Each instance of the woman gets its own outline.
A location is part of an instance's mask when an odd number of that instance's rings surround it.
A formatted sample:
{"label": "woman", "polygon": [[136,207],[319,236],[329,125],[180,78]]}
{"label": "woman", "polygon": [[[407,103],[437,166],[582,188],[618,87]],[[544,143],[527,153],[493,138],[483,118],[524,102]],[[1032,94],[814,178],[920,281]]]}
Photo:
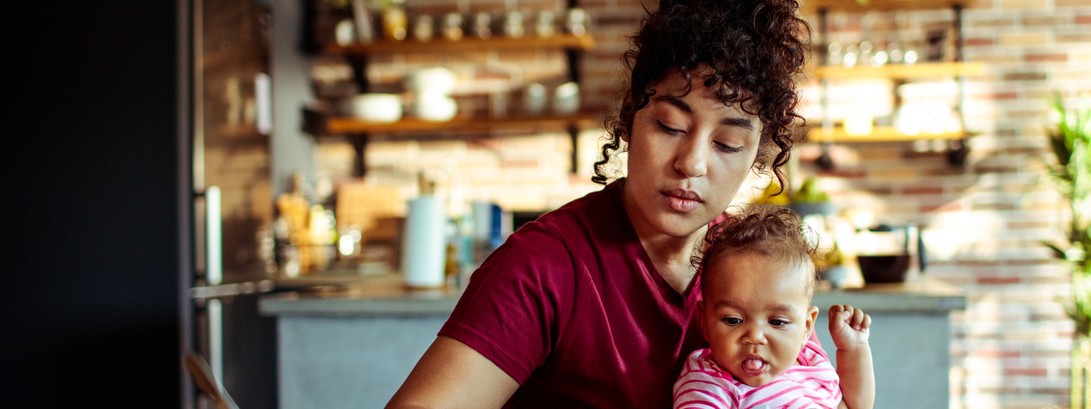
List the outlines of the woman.
{"label": "woman", "polygon": [[[665,408],[671,406],[671,389],[688,352],[704,345],[695,317],[699,292],[690,260],[708,225],[722,215],[750,171],[770,171],[780,180],[792,145],[790,127],[797,116],[795,76],[801,71],[805,59],[807,26],[797,15],[798,3],[793,0],[667,0],[645,18],[625,58],[632,78],[618,113],[611,123],[612,140],[605,145],[593,179],[607,186],[545,215],[519,229],[475,271],[455,311],[387,407],[592,407]],[[627,151],[627,176],[610,181],[610,159],[621,150]]]}

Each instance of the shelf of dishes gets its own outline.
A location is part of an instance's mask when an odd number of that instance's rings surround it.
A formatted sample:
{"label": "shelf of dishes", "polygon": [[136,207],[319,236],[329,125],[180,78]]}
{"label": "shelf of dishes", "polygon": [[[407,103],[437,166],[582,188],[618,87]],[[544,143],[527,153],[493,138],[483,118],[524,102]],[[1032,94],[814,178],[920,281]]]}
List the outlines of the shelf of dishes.
{"label": "shelf of dishes", "polygon": [[837,11],[860,12],[875,10],[889,11],[894,10],[922,10],[971,5],[972,0],[809,0],[802,3],[807,11],[822,10]]}
{"label": "shelf of dishes", "polygon": [[482,51],[555,49],[584,51],[593,49],[596,45],[592,36],[564,34],[546,37],[538,37],[528,36],[515,38],[511,37],[474,38],[466,37],[456,41],[441,39],[436,39],[424,41],[410,40],[381,40],[364,43],[356,43],[344,45],[332,44],[326,46],[325,51],[330,54],[351,56],[351,55],[429,53],[449,53]]}
{"label": "shelf of dishes", "polygon": [[812,143],[830,142],[835,143],[868,142],[893,142],[927,140],[953,140],[962,139],[973,136],[973,132],[957,131],[929,132],[911,133],[903,132],[894,127],[888,126],[877,126],[868,130],[860,132],[849,131],[842,127],[837,127],[830,129],[825,129],[821,127],[814,127],[808,130],[806,141]]}
{"label": "shelf of dishes", "polygon": [[475,115],[458,115],[446,121],[436,121],[410,117],[405,117],[392,122],[380,121],[370,121],[351,116],[327,115],[318,111],[304,110],[306,130],[315,135],[368,134],[423,134],[509,131],[536,131],[551,129],[563,131],[569,128],[587,128],[601,122],[601,112],[577,112],[570,114],[517,115],[499,116]]}
{"label": "shelf of dishes", "polygon": [[814,67],[814,77],[821,79],[851,79],[855,80],[870,78],[905,79],[939,78],[948,77],[979,75],[985,73],[985,64],[977,62],[931,62],[927,63],[907,64],[895,64],[875,66],[864,65],[849,67],[829,65]]}

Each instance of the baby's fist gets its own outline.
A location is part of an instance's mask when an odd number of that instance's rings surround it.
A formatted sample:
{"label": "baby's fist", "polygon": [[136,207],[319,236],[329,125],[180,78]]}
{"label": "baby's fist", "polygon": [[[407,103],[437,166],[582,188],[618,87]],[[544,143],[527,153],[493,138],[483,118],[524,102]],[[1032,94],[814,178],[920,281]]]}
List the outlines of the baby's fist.
{"label": "baby's fist", "polygon": [[845,349],[850,349],[860,345],[867,345],[868,342],[871,319],[869,315],[865,313],[860,309],[847,304],[842,305],[834,305],[830,307],[828,322],[831,336],[838,350]]}

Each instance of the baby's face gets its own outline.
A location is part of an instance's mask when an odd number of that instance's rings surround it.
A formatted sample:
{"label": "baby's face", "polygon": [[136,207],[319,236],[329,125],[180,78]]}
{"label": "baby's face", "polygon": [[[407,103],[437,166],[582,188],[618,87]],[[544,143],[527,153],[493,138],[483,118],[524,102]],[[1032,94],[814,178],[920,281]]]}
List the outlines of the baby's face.
{"label": "baby's face", "polygon": [[795,363],[799,352],[809,336],[818,313],[817,307],[812,306],[806,290],[806,283],[812,273],[809,265],[767,259],[753,253],[732,254],[730,260],[721,260],[713,265],[703,285],[707,296],[702,303],[702,330],[710,345],[715,362],[741,382],[751,386],[760,386],[770,381]]}

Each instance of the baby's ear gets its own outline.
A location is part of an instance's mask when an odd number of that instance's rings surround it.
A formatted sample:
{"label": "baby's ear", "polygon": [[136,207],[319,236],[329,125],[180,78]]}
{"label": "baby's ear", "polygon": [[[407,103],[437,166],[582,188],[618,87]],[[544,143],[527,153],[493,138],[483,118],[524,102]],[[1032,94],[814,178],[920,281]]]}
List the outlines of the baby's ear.
{"label": "baby's ear", "polygon": [[814,329],[814,325],[817,319],[819,312],[818,306],[811,305],[806,314],[806,327],[808,338]]}
{"label": "baby's ear", "polygon": [[703,299],[697,302],[697,311],[696,316],[703,339],[707,342],[708,340],[705,315],[705,303]]}

